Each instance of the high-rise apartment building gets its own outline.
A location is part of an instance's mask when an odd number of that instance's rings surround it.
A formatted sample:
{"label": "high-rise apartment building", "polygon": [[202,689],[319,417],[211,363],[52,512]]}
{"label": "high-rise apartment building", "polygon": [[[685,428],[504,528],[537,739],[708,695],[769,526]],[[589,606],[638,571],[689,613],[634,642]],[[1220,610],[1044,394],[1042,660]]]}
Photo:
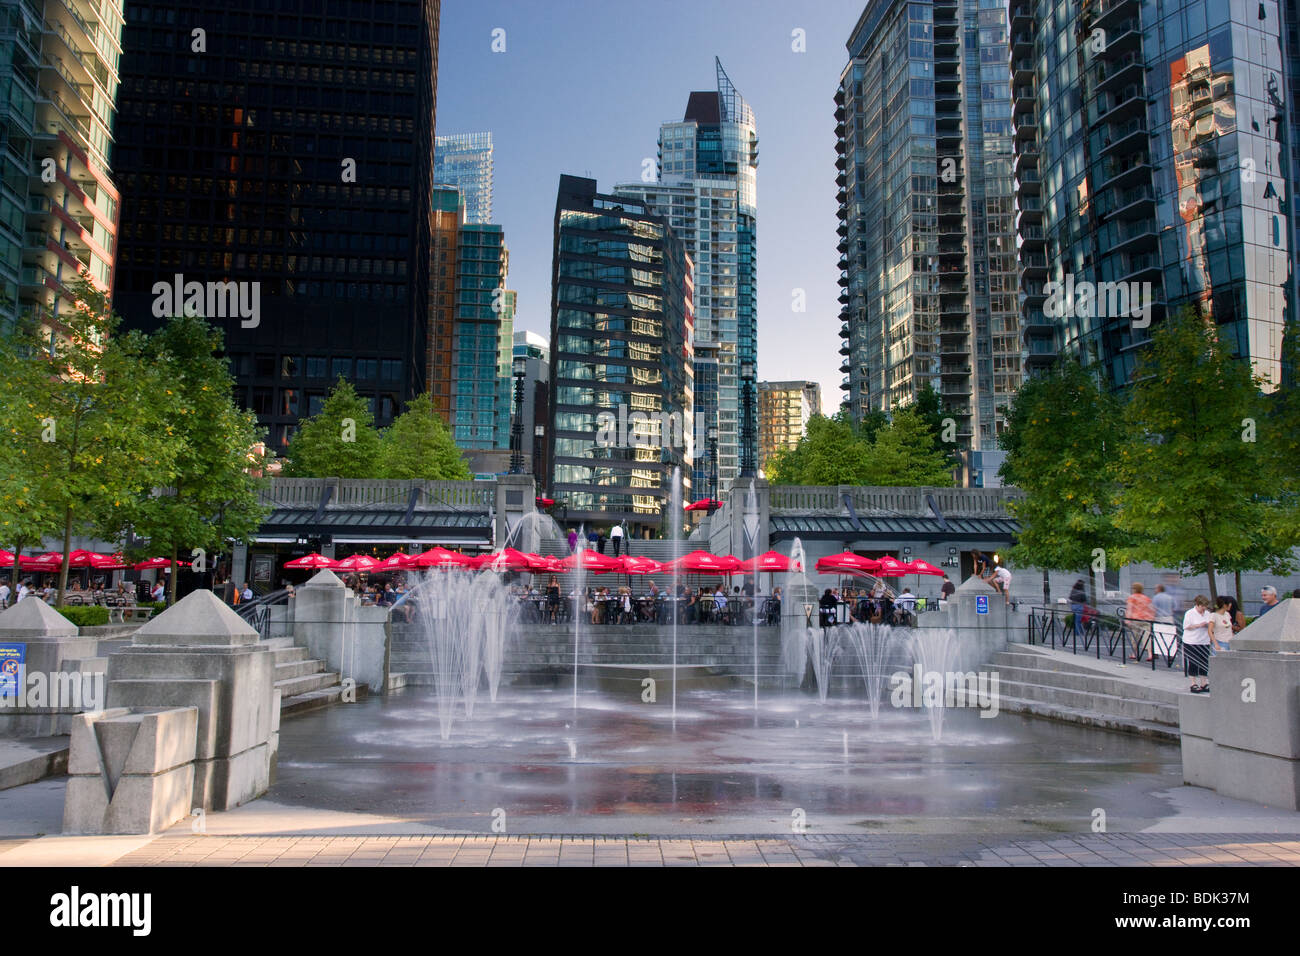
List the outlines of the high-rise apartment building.
{"label": "high-rise apartment building", "polygon": [[166,289],[205,288],[204,314],[223,331],[241,402],[256,411],[274,450],[283,451],[298,419],[317,409],[331,385],[343,375],[372,403],[377,424],[388,425],[406,400],[427,388],[430,249],[439,1],[423,0],[342,4],[305,0],[171,0],[130,3],[126,18],[114,166],[123,196],[114,303],[131,327],[153,328],[177,305]]}
{"label": "high-rise apartment building", "polygon": [[844,403],[856,421],[871,411],[912,403],[927,384],[940,393],[962,447],[992,447],[1003,424],[1005,409],[1021,379],[1013,189],[1013,149],[1009,79],[999,64],[1007,55],[1006,12],[1002,5],[970,0],[937,0],[931,3],[873,0],[865,8],[847,44],[850,58],[836,93],[839,235]]}
{"label": "high-rise apartment building", "polygon": [[1282,382],[1281,339],[1296,318],[1294,247],[1300,222],[1294,207],[1297,114],[1286,93],[1296,87],[1297,22],[1295,4],[1190,2],[1143,3],[1129,0],[1067,4],[1012,0],[1011,74],[1016,90],[1017,135],[1034,161],[1020,165],[1019,215],[1025,273],[1022,284],[1026,357],[1041,366],[1059,351],[1100,366],[1115,388],[1131,382],[1140,350],[1164,315],[1190,305],[1217,324],[1219,334],[1272,385]]}
{"label": "high-rise apartment building", "polygon": [[[725,490],[745,466],[742,368],[756,366],[757,253],[756,245],[758,138],[753,111],[730,81],[719,60],[715,60],[717,90],[690,93],[683,121],[661,125],[658,143],[658,181],[617,185],[617,194],[638,197],[653,212],[667,220],[684,241],[695,266],[696,319],[695,354],[713,361],[715,374],[696,379],[695,406],[718,427],[719,482]],[[703,457],[697,458],[695,480],[698,488],[707,484]],[[753,387],[749,388],[751,422],[757,418]],[[748,449],[751,465],[756,449]]]}
{"label": "high-rise apartment building", "polygon": [[759,467],[765,470],[770,460],[778,451],[794,449],[804,435],[810,418],[821,413],[820,385],[814,382],[789,381],[785,382],[762,382],[758,384]]}
{"label": "high-rise apartment building", "polygon": [[631,196],[599,194],[595,180],[565,175],[560,178],[555,215],[551,315],[551,370],[547,459],[551,463],[550,496],[564,502],[569,522],[589,526],[625,522],[633,535],[662,529],[674,468],[681,468],[684,494],[689,494],[692,441],[692,262],[669,223]]}
{"label": "high-rise apartment building", "polygon": [[[0,185],[0,335],[21,318],[39,322],[74,305],[67,287],[82,274],[103,291],[112,288],[120,199],[110,171],[123,19],[121,0],[1,0],[0,5]],[[45,324],[46,331],[53,335],[55,326]]]}
{"label": "high-rise apartment building", "polygon": [[528,330],[519,330],[514,333],[513,355],[516,361],[523,360],[523,397],[522,408],[518,410],[521,418],[520,429],[523,450],[531,463],[531,472],[544,483],[549,472],[545,455],[549,400],[550,358],[549,340],[544,336]]}
{"label": "high-rise apartment building", "polygon": [[466,209],[466,220],[471,224],[492,224],[493,162],[492,132],[473,133],[436,136],[434,160],[434,184],[455,186],[460,190]]}

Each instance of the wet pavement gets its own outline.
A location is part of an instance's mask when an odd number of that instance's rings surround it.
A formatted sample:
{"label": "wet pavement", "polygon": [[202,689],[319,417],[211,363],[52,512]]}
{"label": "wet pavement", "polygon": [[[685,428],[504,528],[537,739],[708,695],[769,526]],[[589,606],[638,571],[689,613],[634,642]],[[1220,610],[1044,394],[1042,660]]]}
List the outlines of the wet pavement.
{"label": "wet pavement", "polygon": [[1090,832],[1101,818],[1110,833],[1153,828],[1177,811],[1165,791],[1182,786],[1180,748],[1153,740],[1004,713],[988,719],[971,709],[947,709],[941,741],[934,740],[926,711],[884,707],[873,721],[865,702],[795,694],[763,696],[756,716],[748,690],[698,691],[679,695],[676,722],[662,682],[657,703],[583,692],[575,713],[569,689],[503,688],[495,704],[482,694],[470,719],[458,718],[447,741],[441,739],[433,694],[417,689],[292,717],[281,728],[278,777],[265,800],[284,808],[379,816],[430,832],[531,834],[747,834],[838,833],[1047,835]]}

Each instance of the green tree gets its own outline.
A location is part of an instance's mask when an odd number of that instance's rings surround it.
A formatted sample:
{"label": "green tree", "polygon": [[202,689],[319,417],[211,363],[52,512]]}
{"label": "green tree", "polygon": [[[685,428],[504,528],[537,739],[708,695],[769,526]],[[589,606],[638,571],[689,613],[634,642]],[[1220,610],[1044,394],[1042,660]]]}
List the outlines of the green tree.
{"label": "green tree", "polygon": [[268,512],[258,503],[258,481],[251,472],[260,472],[261,458],[253,449],[264,437],[252,413],[240,410],[231,399],[234,382],[225,359],[219,357],[223,336],[200,317],[174,317],[148,339],[146,356],[166,384],[162,398],[172,432],[178,444],[173,474],[168,487],[155,488],[136,496],[127,515],[131,531],[149,539],[151,549],[170,558],[170,600],[175,601],[179,558],[198,548],[209,554],[222,550],[227,540],[248,540]]}
{"label": "green tree", "polygon": [[912,406],[897,408],[889,425],[877,431],[866,455],[866,480],[862,484],[888,486],[951,486],[954,480],[946,452],[935,445],[935,436],[930,427]]}
{"label": "green tree", "polygon": [[774,456],[767,470],[771,484],[804,485],[867,484],[869,443],[856,432],[845,413],[841,412],[832,417],[813,416],[796,448],[784,450]]}
{"label": "green tree", "polygon": [[3,429],[0,433],[0,543],[12,546],[15,553],[10,582],[16,587],[22,575],[18,561],[23,549],[55,535],[61,530],[63,515],[57,510],[55,489],[51,487],[51,449],[41,436],[51,434],[43,412],[35,403],[51,373],[48,359],[36,351],[31,332],[0,337],[0,409],[4,409]]}
{"label": "green tree", "polygon": [[955,469],[959,464],[955,442],[946,442],[942,440],[945,430],[945,423],[950,417],[944,409],[941,396],[928,381],[917,395],[915,402],[910,406],[931,431],[934,448],[944,454],[948,470]]}
{"label": "green tree", "polygon": [[1282,341],[1282,383],[1267,400],[1268,410],[1259,430],[1258,441],[1252,452],[1267,455],[1272,473],[1273,501],[1268,523],[1271,550],[1287,554],[1300,543],[1300,380],[1300,323],[1293,321],[1284,331]]}
{"label": "green tree", "polygon": [[317,415],[301,421],[287,449],[288,461],[283,472],[287,476],[301,477],[374,478],[380,475],[379,457],[381,440],[366,400],[357,395],[352,385],[340,376]]}
{"label": "green tree", "polygon": [[1098,556],[1104,558],[1130,539],[1113,526],[1119,490],[1112,464],[1122,420],[1120,403],[1094,372],[1068,359],[1044,376],[1024,382],[1007,411],[1007,426],[999,438],[999,446],[1008,453],[999,473],[1005,482],[1020,489],[1026,497],[1007,506],[1022,528],[1010,556],[1017,563],[1049,570],[1072,571],[1095,566]]}
{"label": "green tree", "polygon": [[1245,422],[1263,419],[1262,382],[1254,377],[1248,362],[1234,358],[1211,322],[1186,309],[1157,328],[1139,361],[1136,379],[1125,414],[1125,428],[1116,466],[1123,489],[1115,524],[1142,540],[1127,550],[1127,556],[1170,567],[1202,570],[1209,576],[1211,597],[1218,597],[1214,577],[1221,561],[1238,562],[1260,543],[1260,529],[1267,527],[1275,475],[1268,457],[1249,452]]}
{"label": "green tree", "polygon": [[166,415],[165,384],[142,355],[143,337],[136,333],[116,335],[121,320],[109,307],[106,296],[84,278],[69,284],[76,306],[46,317],[47,327],[57,330],[48,343],[32,330],[19,347],[44,364],[43,374],[32,374],[23,382],[27,407],[43,423],[39,459],[48,479],[37,486],[42,499],[33,507],[58,516],[64,562],[59,576],[58,603],[63,604],[68,572],[67,560],[74,532],[85,530],[111,536],[121,527],[129,500],[143,489],[171,483],[177,443]]}
{"label": "green tree", "polygon": [[381,436],[379,456],[379,475],[386,479],[467,480],[472,477],[470,470],[456,445],[446,424],[434,408],[431,397],[428,393],[423,393],[407,403],[407,408]]}

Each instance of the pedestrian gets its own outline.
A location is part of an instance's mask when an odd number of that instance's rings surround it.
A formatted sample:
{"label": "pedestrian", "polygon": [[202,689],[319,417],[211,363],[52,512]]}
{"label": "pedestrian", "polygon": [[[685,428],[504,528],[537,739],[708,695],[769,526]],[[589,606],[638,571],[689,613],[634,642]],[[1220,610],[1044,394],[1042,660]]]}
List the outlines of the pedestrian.
{"label": "pedestrian", "polygon": [[990,583],[1004,594],[1005,603],[1009,606],[1010,602],[1010,597],[1009,595],[1012,577],[1011,572],[1003,565],[999,564],[993,572],[990,578]]}
{"label": "pedestrian", "polygon": [[1133,582],[1130,595],[1126,602],[1125,618],[1132,643],[1133,653],[1131,660],[1138,661],[1143,659],[1150,643],[1151,629],[1151,622],[1155,619],[1156,613],[1155,607],[1151,599],[1145,595],[1143,585],[1139,582]]}
{"label": "pedestrian", "polygon": [[601,538],[600,532],[593,528],[587,535],[588,549],[593,551],[598,550],[598,546]]}
{"label": "pedestrian", "polygon": [[610,532],[610,539],[613,546],[613,555],[616,557],[620,555],[624,534],[621,523],[613,526]]}
{"label": "pedestrian", "polygon": [[576,551],[578,536],[577,532],[574,528],[570,528],[567,537],[569,551],[572,555]]}
{"label": "pedestrian", "polygon": [[1261,595],[1262,603],[1260,616],[1269,611],[1279,603],[1277,589],[1269,584],[1261,588]]}
{"label": "pedestrian", "polygon": [[156,603],[161,603],[165,601],[165,597],[166,591],[161,577],[155,584],[151,593],[151,599]]}
{"label": "pedestrian", "polygon": [[1240,603],[1236,596],[1226,594],[1223,598],[1227,605],[1228,611],[1231,617],[1232,629],[1233,634],[1239,633],[1245,626],[1245,619],[1244,612],[1241,610]]}
{"label": "pedestrian", "polygon": [[977,549],[971,552],[971,556],[973,567],[973,575],[977,577],[984,578],[987,567],[987,560],[981,551]]}
{"label": "pedestrian", "polygon": [[549,580],[547,588],[547,605],[549,622],[553,624],[557,623],[560,609],[561,597],[561,592],[557,577],[553,574]]}
{"label": "pedestrian", "polygon": [[1230,643],[1233,633],[1233,618],[1228,598],[1224,596],[1219,596],[1216,601],[1214,611],[1211,616],[1210,627],[1211,649],[1218,651],[1225,651],[1230,650]]}
{"label": "pedestrian", "polygon": [[17,594],[17,601],[16,603],[27,597],[31,592],[29,580],[25,580],[20,583]]}
{"label": "pedestrian", "polygon": [[1087,594],[1084,580],[1081,578],[1076,581],[1071,590],[1069,596],[1072,618],[1072,629],[1077,633],[1081,633],[1083,629],[1083,618],[1087,602]]}
{"label": "pedestrian", "polygon": [[943,574],[943,584],[941,588],[941,599],[945,601],[950,600],[956,589],[955,585],[949,578],[947,574]]}
{"label": "pedestrian", "polygon": [[597,538],[597,549],[600,554],[604,555],[606,550],[607,538],[603,532],[599,532]]}
{"label": "pedestrian", "polygon": [[1163,584],[1157,584],[1152,601],[1156,616],[1155,620],[1161,623],[1174,623],[1174,604],[1173,597],[1166,590]]}
{"label": "pedestrian", "polygon": [[[1191,681],[1190,692],[1195,693],[1204,693],[1209,691],[1208,674],[1209,651],[1211,639],[1209,630],[1212,617],[1209,607],[1209,599],[1203,595],[1197,595],[1193,607],[1186,612],[1183,623],[1183,645],[1188,675]],[[1197,684],[1199,678],[1201,683]]]}
{"label": "pedestrian", "polygon": [[242,602],[248,602],[254,600],[254,593],[248,581],[246,581],[243,586],[242,597]]}
{"label": "pedestrian", "polygon": [[820,614],[820,625],[824,628],[835,626],[837,618],[838,601],[832,589],[826,588],[819,602]]}
{"label": "pedestrian", "polygon": [[11,590],[7,581],[3,582],[0,582],[0,608],[4,608],[8,606],[8,601],[10,596]]}

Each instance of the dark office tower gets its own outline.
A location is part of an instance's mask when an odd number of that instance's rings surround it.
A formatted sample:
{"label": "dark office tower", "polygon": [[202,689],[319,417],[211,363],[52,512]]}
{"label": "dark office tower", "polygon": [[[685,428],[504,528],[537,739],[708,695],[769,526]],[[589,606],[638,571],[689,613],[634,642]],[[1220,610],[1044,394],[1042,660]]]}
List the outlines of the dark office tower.
{"label": "dark office tower", "polygon": [[401,411],[401,402],[426,389],[432,178],[439,0],[278,0],[170,0],[127,4],[115,165],[123,198],[114,302],[131,327],[151,328],[169,311],[194,306],[224,331],[240,398],[269,429],[270,446],[282,452],[298,419],[313,412],[340,375],[370,399],[381,426]]}
{"label": "dark office tower", "polygon": [[670,495],[673,468],[681,467],[684,486],[689,489],[692,436],[692,264],[682,241],[663,218],[648,213],[646,205],[632,197],[598,194],[595,180],[563,175],[560,179],[555,219],[550,341],[552,361],[547,458],[552,464],[550,496],[564,503],[569,523],[604,526],[623,521],[633,535],[659,530]]}
{"label": "dark office tower", "polygon": [[1030,360],[1055,348],[1101,366],[1113,387],[1130,383],[1143,345],[1164,316],[1189,305],[1216,324],[1221,338],[1273,388],[1282,381],[1281,350],[1284,333],[1295,317],[1294,107],[1287,98],[1296,81],[1295,3],[1190,0],[1157,4],[1115,0],[1062,4],[1040,0],[1013,0],[1011,73],[1016,90],[1017,139],[1037,155],[1037,182],[1021,179],[1019,196],[1022,243],[1037,243],[1045,258],[1030,258],[1023,285],[1025,344]]}
{"label": "dark office tower", "polygon": [[1001,65],[1007,57],[1006,11],[1002,5],[970,0],[919,2],[873,0],[864,10],[848,42],[849,59],[836,94],[840,271],[844,402],[853,418],[913,402],[927,385],[939,392],[961,447],[991,449],[1005,422],[1005,410],[1021,380],[1013,190],[1013,148],[1009,81]]}

